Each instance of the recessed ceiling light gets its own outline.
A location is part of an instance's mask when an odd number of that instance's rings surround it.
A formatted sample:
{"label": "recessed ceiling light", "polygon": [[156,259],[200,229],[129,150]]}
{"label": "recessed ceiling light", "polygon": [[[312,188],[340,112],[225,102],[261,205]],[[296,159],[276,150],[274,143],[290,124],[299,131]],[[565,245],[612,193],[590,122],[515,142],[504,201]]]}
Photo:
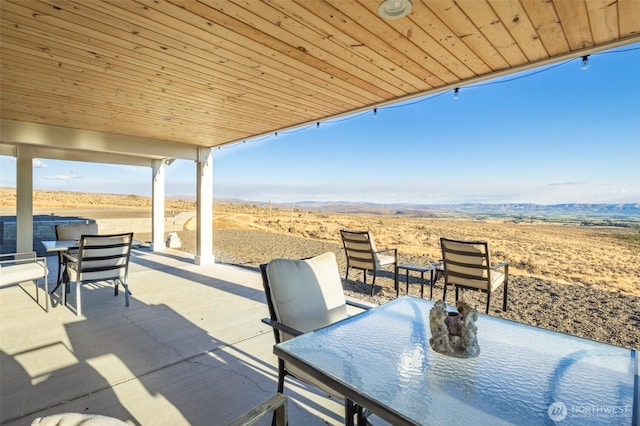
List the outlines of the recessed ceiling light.
{"label": "recessed ceiling light", "polygon": [[385,0],[380,4],[378,9],[378,13],[382,18],[387,19],[398,19],[403,17],[410,13],[412,9],[412,4],[410,0]]}

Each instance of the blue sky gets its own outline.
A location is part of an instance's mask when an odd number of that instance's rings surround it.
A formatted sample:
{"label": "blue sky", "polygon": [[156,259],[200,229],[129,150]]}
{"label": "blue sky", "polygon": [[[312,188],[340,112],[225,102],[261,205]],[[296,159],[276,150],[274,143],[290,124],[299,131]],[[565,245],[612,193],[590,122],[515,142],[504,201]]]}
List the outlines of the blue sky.
{"label": "blue sky", "polygon": [[[461,88],[457,100],[453,99],[453,91],[378,109],[376,116],[371,111],[299,129],[223,147],[214,151],[214,196],[239,198],[251,201],[296,202],[305,201],[360,201],[386,203],[448,204],[467,203],[640,203],[640,44],[589,56],[589,70],[582,70],[579,59]],[[34,161],[34,187],[38,189],[151,195],[151,171],[147,168],[38,159]],[[166,195],[194,196],[195,192],[195,163],[177,160],[166,170]],[[15,187],[15,162],[13,158],[0,156],[0,186]]]}

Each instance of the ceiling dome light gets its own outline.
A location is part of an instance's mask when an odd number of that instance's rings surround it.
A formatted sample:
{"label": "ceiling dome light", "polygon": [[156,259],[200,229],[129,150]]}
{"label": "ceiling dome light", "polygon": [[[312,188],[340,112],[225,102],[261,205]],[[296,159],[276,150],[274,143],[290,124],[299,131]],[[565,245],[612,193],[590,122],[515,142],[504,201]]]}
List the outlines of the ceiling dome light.
{"label": "ceiling dome light", "polygon": [[378,13],[382,18],[387,19],[398,19],[403,17],[410,13],[412,9],[412,4],[410,0],[385,0],[380,4],[378,9]]}

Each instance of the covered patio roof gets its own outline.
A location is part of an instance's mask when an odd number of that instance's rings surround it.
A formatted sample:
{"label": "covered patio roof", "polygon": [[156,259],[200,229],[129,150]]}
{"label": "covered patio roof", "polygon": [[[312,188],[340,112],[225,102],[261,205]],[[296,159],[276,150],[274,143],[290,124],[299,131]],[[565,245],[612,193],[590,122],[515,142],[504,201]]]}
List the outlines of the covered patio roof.
{"label": "covered patio roof", "polygon": [[[127,136],[132,155],[140,155],[140,146],[152,145],[168,157],[195,159],[192,154],[176,152],[176,143],[190,146],[213,147],[406,99],[448,89],[640,40],[640,3],[634,0],[605,1],[595,0],[550,1],[520,0],[412,0],[413,10],[404,18],[389,20],[378,15],[379,0],[231,1],[158,1],[4,0],[1,5],[1,119]],[[88,143],[82,149],[121,153],[120,140],[114,137],[103,144]],[[47,145],[69,151],[79,147],[53,137]],[[25,142],[9,137],[2,142]]]}
{"label": "covered patio roof", "polygon": [[[410,14],[398,19],[385,19],[377,12],[383,0],[310,0],[298,1],[182,0],[159,1],[3,0],[0,4],[0,154],[24,157],[18,181],[28,179],[26,169],[32,157],[153,166],[154,192],[163,197],[162,166],[176,158],[197,161],[199,177],[210,173],[210,150],[218,146],[454,88],[484,80],[640,41],[640,2],[633,0],[604,1],[600,0],[545,1],[529,0],[412,0]],[[199,204],[211,195],[211,183],[198,181]],[[403,3],[391,0],[390,8]],[[28,184],[22,194],[31,193]],[[210,218],[200,216],[203,225]]]}

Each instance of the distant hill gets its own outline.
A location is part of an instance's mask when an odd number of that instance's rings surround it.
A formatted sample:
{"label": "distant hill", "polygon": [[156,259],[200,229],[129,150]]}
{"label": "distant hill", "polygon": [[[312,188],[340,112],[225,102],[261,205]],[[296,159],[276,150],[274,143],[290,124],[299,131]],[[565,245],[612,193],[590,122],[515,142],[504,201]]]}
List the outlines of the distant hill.
{"label": "distant hill", "polygon": [[[586,225],[595,225],[599,224],[640,227],[640,203],[610,204],[598,204],[570,203],[547,205],[528,203],[513,203],[491,204],[472,203],[445,205],[398,203],[392,204],[342,201],[331,202],[303,201],[292,204],[295,209],[333,213],[388,215],[411,217],[436,218],[448,218],[457,217],[481,219],[492,218],[498,218],[518,220],[533,220],[569,222],[582,222]],[[274,208],[291,209],[292,203],[272,203],[228,198],[214,200],[219,203],[238,204],[248,204],[264,207],[270,206]]]}
{"label": "distant hill", "polygon": [[486,210],[493,211],[505,211],[512,212],[516,211],[535,212],[564,213],[563,212],[575,214],[576,213],[587,214],[591,213],[596,214],[613,214],[640,215],[640,204],[636,203],[622,204],[592,204],[570,203],[549,205],[545,205],[526,203],[518,203],[514,204],[463,204],[458,207],[465,209],[480,211]]}
{"label": "distant hill", "polygon": [[[430,204],[392,203],[388,204],[378,203],[338,201],[325,202],[311,201],[301,201],[293,204],[294,208],[312,211],[322,211],[330,213],[341,213],[364,214],[443,218],[460,217],[481,219],[486,217],[511,218],[518,220],[581,220],[586,219],[592,223],[594,219],[611,220],[640,224],[640,203],[604,204],[570,203],[548,205],[528,203],[513,203],[491,204],[471,203],[446,205]],[[150,197],[135,195],[127,195],[35,190],[34,195],[34,206],[43,208],[48,207],[69,208],[82,206],[103,207],[149,207],[151,203]],[[292,203],[273,203],[258,201],[250,201],[237,198],[215,198],[215,202],[229,204],[252,205],[285,209],[291,209]],[[167,196],[166,209],[181,210],[190,208],[189,204],[195,202],[195,197],[187,195]],[[0,207],[8,207],[15,206],[15,188],[0,188]]]}
{"label": "distant hill", "polygon": [[[498,215],[502,214],[513,215],[521,214],[532,215],[560,215],[583,216],[601,216],[605,215],[624,216],[640,216],[640,203],[612,204],[592,204],[570,203],[547,205],[528,203],[513,203],[491,204],[467,203],[461,204],[439,205],[399,203],[392,204],[357,202],[326,202],[304,201],[293,204],[297,208],[306,208],[314,210],[348,213],[400,214],[423,215],[430,212],[436,216],[444,212]],[[277,204],[281,208],[290,208],[291,204]],[[238,199],[226,202],[236,203],[248,203]],[[268,203],[259,202],[250,204],[268,205]]]}

